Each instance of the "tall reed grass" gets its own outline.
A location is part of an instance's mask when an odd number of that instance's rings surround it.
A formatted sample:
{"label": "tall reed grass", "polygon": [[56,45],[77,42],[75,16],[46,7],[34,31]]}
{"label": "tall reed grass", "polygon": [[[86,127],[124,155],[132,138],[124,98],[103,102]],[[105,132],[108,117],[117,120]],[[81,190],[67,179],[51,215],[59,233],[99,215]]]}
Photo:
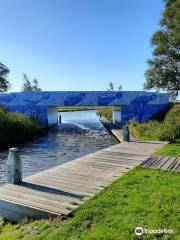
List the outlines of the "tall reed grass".
{"label": "tall reed grass", "polygon": [[14,144],[23,142],[43,133],[44,131],[41,127],[37,121],[29,119],[30,118],[25,117],[22,115],[14,113],[11,113],[2,108],[0,108],[0,148],[12,146]]}
{"label": "tall reed grass", "polygon": [[144,140],[166,140],[172,142],[176,139],[180,137],[180,104],[176,104],[167,112],[163,121],[151,120],[147,122],[141,124],[134,121],[129,122],[130,133],[135,137]]}
{"label": "tall reed grass", "polygon": [[97,110],[97,115],[103,116],[104,117],[110,121],[112,120],[112,107],[100,107],[98,111]]}

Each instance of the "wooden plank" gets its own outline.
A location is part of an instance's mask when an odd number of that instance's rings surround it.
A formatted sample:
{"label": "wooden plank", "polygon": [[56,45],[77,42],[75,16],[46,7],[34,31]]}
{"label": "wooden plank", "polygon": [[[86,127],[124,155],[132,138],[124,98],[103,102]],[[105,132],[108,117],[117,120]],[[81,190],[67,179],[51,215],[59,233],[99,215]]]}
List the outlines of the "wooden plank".
{"label": "wooden plank", "polygon": [[71,210],[75,209],[77,205],[73,205],[69,203],[62,203],[61,201],[53,200],[46,198],[46,194],[44,194],[44,197],[40,197],[35,194],[31,194],[31,197],[29,194],[18,191],[3,189],[1,187],[0,192],[1,199],[7,199],[12,201],[16,201],[18,203],[26,203],[30,206],[37,206],[37,207],[42,209],[46,209],[47,204],[48,205],[48,209],[53,213],[58,213],[65,214]]}
{"label": "wooden plank", "polygon": [[45,198],[47,198],[53,201],[61,201],[63,203],[71,203],[79,205],[83,203],[84,202],[74,197],[72,197],[60,194],[53,194],[48,192],[40,191],[30,188],[26,187],[26,183],[24,188],[22,185],[13,185],[9,184],[4,186],[3,187],[3,188],[8,190],[20,192],[31,196],[34,195],[38,197]]}
{"label": "wooden plank", "polygon": [[155,157],[153,157],[149,159],[148,159],[141,164],[142,167],[146,167],[158,169],[164,170],[175,171],[180,172],[180,162],[178,158],[174,157],[170,157],[166,156],[168,157],[163,156],[157,157],[153,156]]}

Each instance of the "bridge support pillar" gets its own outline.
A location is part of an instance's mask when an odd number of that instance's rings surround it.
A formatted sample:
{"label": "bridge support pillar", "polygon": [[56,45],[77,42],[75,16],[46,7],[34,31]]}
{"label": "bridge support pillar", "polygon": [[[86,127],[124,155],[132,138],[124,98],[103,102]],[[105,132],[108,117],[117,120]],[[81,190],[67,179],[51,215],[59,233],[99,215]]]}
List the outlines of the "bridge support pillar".
{"label": "bridge support pillar", "polygon": [[50,126],[58,124],[58,112],[56,108],[48,108],[48,126]]}
{"label": "bridge support pillar", "polygon": [[121,111],[120,110],[118,111],[114,111],[113,109],[112,114],[113,122],[114,124],[119,123],[121,123]]}

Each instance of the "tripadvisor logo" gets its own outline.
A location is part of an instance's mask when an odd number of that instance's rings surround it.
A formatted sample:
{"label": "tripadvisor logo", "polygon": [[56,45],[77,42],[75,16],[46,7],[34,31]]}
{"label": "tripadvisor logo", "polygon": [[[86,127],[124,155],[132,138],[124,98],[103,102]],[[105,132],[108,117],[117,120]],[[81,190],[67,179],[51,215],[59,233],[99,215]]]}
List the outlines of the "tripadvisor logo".
{"label": "tripadvisor logo", "polygon": [[175,232],[171,229],[148,229],[144,228],[144,229],[141,227],[136,227],[135,229],[135,233],[137,236],[141,236],[143,234],[172,234]]}
{"label": "tripadvisor logo", "polygon": [[135,232],[136,235],[139,236],[143,234],[143,228],[141,227],[136,227]]}

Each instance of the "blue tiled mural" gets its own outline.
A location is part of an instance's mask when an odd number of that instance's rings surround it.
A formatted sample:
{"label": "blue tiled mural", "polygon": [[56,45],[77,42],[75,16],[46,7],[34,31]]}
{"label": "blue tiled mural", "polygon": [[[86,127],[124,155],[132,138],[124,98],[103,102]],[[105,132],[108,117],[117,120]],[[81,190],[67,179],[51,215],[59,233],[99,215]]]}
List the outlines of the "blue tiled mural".
{"label": "blue tiled mural", "polygon": [[42,125],[46,125],[47,121],[48,107],[67,106],[121,106],[122,110],[122,122],[124,123],[130,119],[135,119],[140,122],[144,121],[148,119],[153,115],[164,108],[169,102],[168,95],[164,93],[159,93],[140,91],[115,91],[111,92],[105,91],[92,91],[72,92],[66,91],[68,92],[30,92],[16,93],[0,94],[0,104],[9,110],[9,111],[16,112],[23,114],[29,117],[34,116],[38,117]]}

